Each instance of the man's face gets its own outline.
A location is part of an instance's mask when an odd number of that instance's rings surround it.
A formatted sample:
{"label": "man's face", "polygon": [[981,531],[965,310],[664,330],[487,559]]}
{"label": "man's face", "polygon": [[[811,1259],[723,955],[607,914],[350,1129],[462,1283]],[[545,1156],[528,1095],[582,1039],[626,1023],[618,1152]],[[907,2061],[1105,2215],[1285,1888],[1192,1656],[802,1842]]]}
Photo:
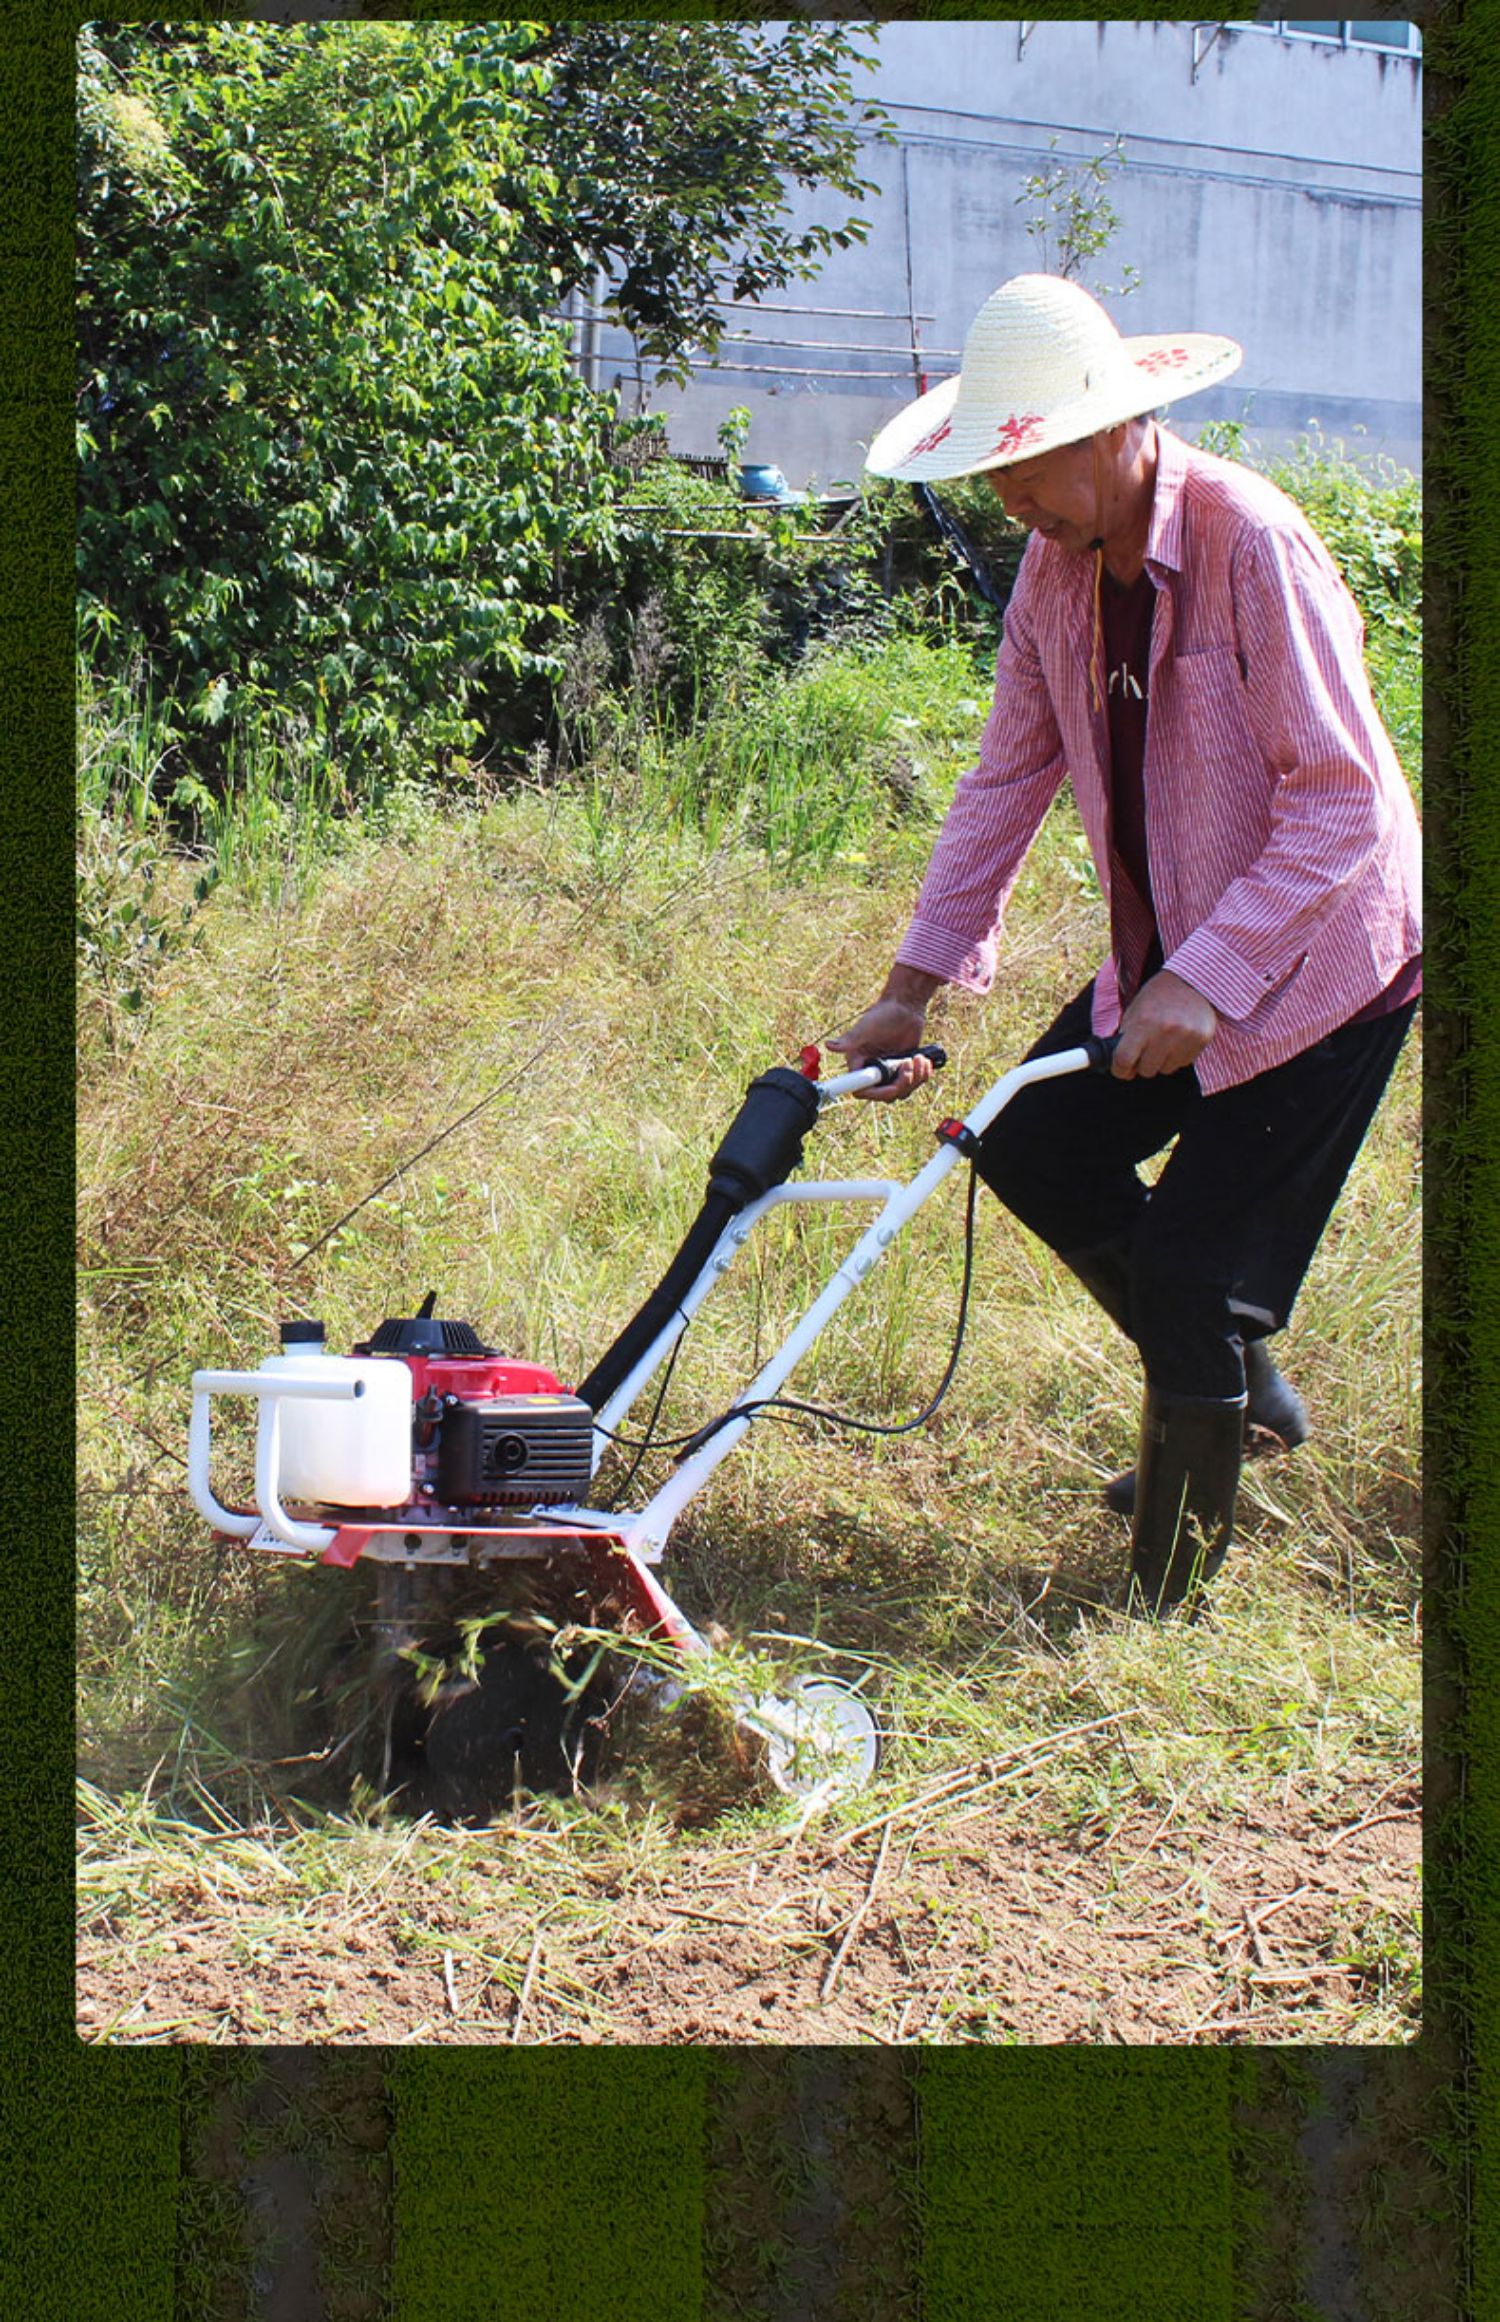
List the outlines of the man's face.
{"label": "man's face", "polygon": [[1098,519],[1093,442],[1092,437],[1007,466],[986,471],[988,481],[1010,519],[1041,533],[1071,553],[1085,553],[1096,536]]}

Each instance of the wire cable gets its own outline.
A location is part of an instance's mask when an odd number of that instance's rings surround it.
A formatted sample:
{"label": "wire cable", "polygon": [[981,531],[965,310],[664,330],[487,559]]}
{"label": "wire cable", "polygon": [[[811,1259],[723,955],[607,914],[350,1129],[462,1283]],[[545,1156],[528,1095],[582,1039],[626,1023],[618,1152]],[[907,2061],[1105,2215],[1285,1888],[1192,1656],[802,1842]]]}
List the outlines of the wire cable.
{"label": "wire cable", "polygon": [[[818,1419],[846,1430],[888,1436],[911,1433],[928,1422],[944,1400],[956,1373],[966,1334],[973,1265],[976,1202],[979,1179],[971,1164],[964,1225],[964,1262],[955,1335],[949,1359],[938,1388],[924,1408],[911,1419],[898,1423],[878,1422],[857,1418],[818,1404],[778,1395],[731,1406],[687,1436],[659,1439],[654,1448],[678,1453],[678,1465],[727,1425],[741,1418],[754,1419],[766,1413]],[[601,1431],[611,1441],[637,1450],[638,1456],[630,1472],[632,1477],[652,1439],[656,1417],[665,1393],[665,1379],[644,1439],[626,1438],[606,1429]],[[671,1351],[673,1363],[681,1343],[681,1334]]]}
{"label": "wire cable", "polygon": [[615,1491],[611,1512],[617,1511],[636,1474],[652,1445],[657,1425],[690,1318],[684,1316],[684,1327],[673,1343],[661,1382],[642,1439],[627,1439],[610,1430],[598,1429],[609,1441],[627,1449],[634,1449],[635,1455],[627,1472]]}

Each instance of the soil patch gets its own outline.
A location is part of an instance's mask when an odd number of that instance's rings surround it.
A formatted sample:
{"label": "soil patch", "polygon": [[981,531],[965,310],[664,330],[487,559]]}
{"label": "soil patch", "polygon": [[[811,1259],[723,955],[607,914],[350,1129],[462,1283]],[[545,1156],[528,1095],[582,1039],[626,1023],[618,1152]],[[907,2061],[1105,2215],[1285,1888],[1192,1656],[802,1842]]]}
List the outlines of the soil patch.
{"label": "soil patch", "polygon": [[1285,2315],[1315,2313],[1325,2322],[1384,2322],[1387,2316],[1421,2317],[1423,2322],[1461,2322],[1470,2311],[1466,2293],[1466,2160],[1449,2105],[1460,2062],[1451,2031],[1440,2021],[1427,2025],[1419,2044],[1397,2049],[1266,2050],[1244,2060],[1244,2080],[1235,2113],[1237,2219],[1235,2272],[1244,2322],[1280,2322]]}
{"label": "soil patch", "polygon": [[382,2065],[375,2057],[322,2055],[292,2048],[269,2048],[251,2062],[243,2056],[199,2058],[198,2130],[188,2149],[189,2199],[184,2203],[179,2272],[184,2322],[374,2322],[385,2310],[390,2251],[388,2146],[389,2122]]}
{"label": "soil patch", "polygon": [[1364,2076],[1362,2060],[1357,2051],[1321,2054],[1309,2060],[1317,2096],[1297,2142],[1306,2183],[1303,2272],[1305,2295],[1324,2322],[1373,2322],[1362,2284],[1357,2244],[1339,2180],[1340,2166],[1352,2136]]}
{"label": "soil patch", "polygon": [[324,2070],[320,2058],[299,2049],[268,2050],[259,2076],[253,2083],[232,2083],[220,2091],[219,2109],[225,2159],[240,2164],[235,2186],[245,2206],[251,2255],[249,2313],[252,2322],[323,2322],[315,2180],[307,2139],[302,2133],[302,2110],[310,2096],[315,2100]]}
{"label": "soil patch", "polygon": [[1349,1792],[1338,1828],[1290,1803],[1243,1818],[1197,1813],[1191,1828],[1135,1808],[1109,1830],[1040,1828],[1017,1800],[929,1823],[893,1821],[883,1862],[879,1834],[760,1834],[752,1845],[680,1835],[664,1854],[581,1860],[566,1843],[508,1830],[417,1835],[369,1893],[288,1897],[284,1885],[222,1899],[205,1915],[201,1891],[153,1892],[124,1923],[93,1923],[79,1955],[79,2015],[84,2036],[113,2042],[169,2037],[257,2042],[687,2042],[798,2047],[980,2040],[1163,2042],[1397,2042],[1414,2037],[1420,1838],[1414,1798]]}

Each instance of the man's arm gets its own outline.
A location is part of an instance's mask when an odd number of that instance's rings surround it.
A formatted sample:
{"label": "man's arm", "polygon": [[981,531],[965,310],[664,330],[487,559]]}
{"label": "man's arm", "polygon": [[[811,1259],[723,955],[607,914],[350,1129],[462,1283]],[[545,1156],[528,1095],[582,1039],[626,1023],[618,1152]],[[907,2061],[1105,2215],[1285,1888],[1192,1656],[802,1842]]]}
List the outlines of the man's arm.
{"label": "man's arm", "polygon": [[983,993],[993,980],[996,935],[1023,861],[1066,772],[1061,736],[1034,631],[1031,609],[1037,553],[1048,545],[1034,538],[1025,553],[1004,618],[992,706],[982,734],[977,764],[960,780],[931,854],[912,919],[898,950],[898,962],[935,980]]}
{"label": "man's arm", "polygon": [[[983,993],[992,981],[995,934],[1025,854],[1063,778],[1064,764],[1058,727],[1028,618],[1031,549],[1027,550],[1005,616],[992,708],[982,736],[978,764],[961,780],[933,849],[914,915],[879,999],[829,1046],[854,1060],[914,1048],[921,1042],[928,1002],[948,982]],[[911,1058],[891,1085],[865,1093],[877,1102],[904,1098],[931,1076],[927,1059]]]}

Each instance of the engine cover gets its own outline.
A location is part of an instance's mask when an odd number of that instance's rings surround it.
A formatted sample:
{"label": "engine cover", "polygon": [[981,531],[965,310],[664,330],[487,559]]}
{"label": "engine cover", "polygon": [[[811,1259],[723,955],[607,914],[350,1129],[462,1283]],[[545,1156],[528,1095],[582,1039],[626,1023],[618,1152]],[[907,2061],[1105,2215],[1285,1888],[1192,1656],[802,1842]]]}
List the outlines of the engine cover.
{"label": "engine cover", "polygon": [[495,1396],[452,1404],[442,1413],[437,1454],[436,1489],[438,1499],[449,1505],[529,1506],[569,1503],[585,1499],[591,1478],[592,1408],[577,1397],[559,1392]]}

